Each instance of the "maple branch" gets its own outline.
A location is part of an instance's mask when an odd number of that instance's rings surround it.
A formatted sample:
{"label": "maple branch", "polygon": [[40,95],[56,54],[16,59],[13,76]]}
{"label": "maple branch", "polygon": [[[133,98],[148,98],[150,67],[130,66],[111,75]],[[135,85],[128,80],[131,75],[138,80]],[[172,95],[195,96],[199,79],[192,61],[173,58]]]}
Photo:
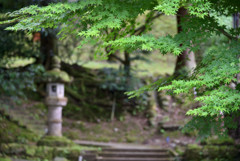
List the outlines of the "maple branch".
{"label": "maple branch", "polygon": [[119,61],[123,64],[124,64],[124,60],[114,54],[117,54],[115,53],[111,55],[113,56],[112,57]]}
{"label": "maple branch", "polygon": [[134,35],[139,35],[143,33],[146,29],[146,24],[148,24],[150,22],[163,15],[163,13],[158,13],[153,17],[148,17],[150,18],[146,19],[145,24],[141,26],[134,31]]}
{"label": "maple branch", "polygon": [[232,40],[236,40],[237,42],[238,38],[231,35],[223,29],[221,28],[216,29],[229,39]]}

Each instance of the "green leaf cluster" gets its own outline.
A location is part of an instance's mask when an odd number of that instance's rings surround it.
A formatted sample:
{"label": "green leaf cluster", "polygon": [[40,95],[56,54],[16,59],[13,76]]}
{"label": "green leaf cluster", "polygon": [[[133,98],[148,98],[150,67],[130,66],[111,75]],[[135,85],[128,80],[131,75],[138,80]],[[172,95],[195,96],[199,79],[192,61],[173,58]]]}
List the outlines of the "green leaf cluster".
{"label": "green leaf cluster", "polygon": [[[99,47],[110,47],[114,50],[124,49],[130,52],[138,49],[151,51],[152,50],[159,50],[162,54],[171,53],[178,55],[184,50],[189,49],[193,51],[199,50],[202,44],[209,40],[213,35],[224,36],[230,41],[219,44],[207,52],[203,60],[195,70],[193,75],[187,79],[170,81],[170,79],[159,80],[152,85],[144,87],[137,91],[128,93],[133,96],[138,96],[145,91],[154,89],[165,90],[178,94],[182,93],[186,93],[193,97],[194,89],[197,94],[195,101],[199,101],[202,105],[198,108],[189,110],[187,114],[192,115],[198,119],[190,125],[197,125],[193,123],[200,123],[203,125],[197,127],[204,127],[209,130],[211,126],[205,126],[204,123],[209,122],[215,123],[214,127],[218,127],[214,121],[216,117],[220,116],[221,111],[227,116],[239,112],[240,101],[239,88],[233,88],[231,84],[236,84],[236,74],[240,73],[239,60],[239,44],[238,35],[240,35],[240,29],[232,29],[220,23],[218,18],[220,15],[229,16],[240,11],[240,4],[238,0],[142,0],[82,0],[72,3],[61,3],[53,4],[43,7],[39,7],[35,5],[29,6],[8,14],[11,19],[6,21],[1,22],[2,24],[17,21],[17,24],[7,28],[9,30],[26,30],[30,32],[39,31],[43,28],[57,28],[61,23],[62,27],[59,33],[63,38],[68,34],[75,34],[87,39],[93,39],[98,40],[103,43]],[[153,12],[158,11],[167,14],[176,14],[180,7],[188,8],[189,16],[183,20],[182,25],[183,31],[175,36],[156,37],[153,35],[142,34],[138,35],[132,35],[136,27],[135,21],[138,16],[148,11]]]}

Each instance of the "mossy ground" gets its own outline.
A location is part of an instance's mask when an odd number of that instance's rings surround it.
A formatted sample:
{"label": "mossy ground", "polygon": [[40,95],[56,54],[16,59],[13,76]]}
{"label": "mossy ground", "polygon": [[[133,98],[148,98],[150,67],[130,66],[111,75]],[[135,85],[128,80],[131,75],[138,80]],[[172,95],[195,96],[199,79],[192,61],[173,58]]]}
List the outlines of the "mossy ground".
{"label": "mossy ground", "polygon": [[131,116],[128,116],[124,118],[126,119],[121,121],[117,120],[106,122],[102,122],[96,123],[77,121],[73,122],[72,120],[66,119],[64,121],[63,126],[64,131],[63,135],[67,137],[74,140],[87,140],[103,142],[118,142],[137,143],[141,143],[151,137],[155,134],[155,129],[147,128],[141,125],[145,124],[147,127],[147,119],[131,118]]}
{"label": "mossy ground", "polygon": [[97,150],[99,149],[89,147],[81,146],[75,144],[70,140],[66,138],[62,137],[54,137],[48,136],[41,138],[37,135],[25,128],[20,126],[15,122],[13,122],[3,115],[0,115],[0,128],[1,126],[0,135],[0,161],[11,161],[11,158],[16,158],[27,159],[33,161],[41,161],[43,160],[48,161],[52,160],[56,157],[64,157],[70,160],[77,160],[78,156],[87,150]]}
{"label": "mossy ground", "polygon": [[29,130],[22,127],[20,127],[15,123],[11,121],[8,120],[5,116],[1,115],[0,116],[0,143],[26,143],[38,141],[39,137],[38,135],[31,132]]}
{"label": "mossy ground", "polygon": [[52,160],[56,157],[62,157],[66,158],[70,160],[77,160],[79,156],[84,154],[85,151],[93,150],[96,151],[101,149],[87,147],[75,145],[64,147],[57,147],[45,146],[41,146],[22,144],[12,143],[10,144],[1,144],[0,149],[2,158],[7,158],[5,159],[13,158],[17,158],[26,159],[34,161],[43,160]]}
{"label": "mossy ground", "polygon": [[[215,139],[215,141],[214,142],[212,138],[211,143],[210,141],[206,144],[202,146],[200,145],[194,144],[190,144],[188,145],[186,150],[183,154],[183,156],[185,160],[196,161],[202,160],[207,161],[237,161],[239,158],[239,149],[235,146],[233,142],[228,142],[232,139]],[[216,143],[220,143],[221,144],[216,144]]]}
{"label": "mossy ground", "polygon": [[67,147],[72,146],[75,144],[72,141],[64,137],[50,136],[44,136],[44,137],[40,139],[37,143],[37,145],[42,146],[60,147]]}

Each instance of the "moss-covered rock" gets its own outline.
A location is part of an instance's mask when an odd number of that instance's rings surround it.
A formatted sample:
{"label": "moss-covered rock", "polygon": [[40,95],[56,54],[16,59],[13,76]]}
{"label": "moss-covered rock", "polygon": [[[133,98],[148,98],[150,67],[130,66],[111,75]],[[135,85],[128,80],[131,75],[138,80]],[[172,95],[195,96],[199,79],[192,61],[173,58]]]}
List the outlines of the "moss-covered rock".
{"label": "moss-covered rock", "polygon": [[[24,144],[11,143],[9,144],[0,144],[0,157],[11,156],[29,160],[33,161],[46,160],[52,160],[57,157],[61,157],[66,158],[70,160],[78,160],[79,155],[85,154],[84,153],[84,151],[93,150],[98,150],[95,148],[89,147],[85,147],[74,144],[70,146],[66,146],[62,147],[57,146],[53,147],[43,146],[30,145]],[[1,158],[0,161],[2,161]]]}
{"label": "moss-covered rock", "polygon": [[37,149],[37,147],[35,146],[25,146],[24,149],[25,147],[25,151],[26,155],[31,157],[35,156]]}
{"label": "moss-covered rock", "polygon": [[70,140],[64,137],[52,136],[46,136],[44,137],[38,141],[37,145],[42,146],[49,146],[54,147],[69,146],[74,145],[74,143]]}
{"label": "moss-covered rock", "polygon": [[232,161],[236,160],[237,154],[238,156],[238,151],[237,147],[232,145],[231,146],[221,145],[223,146],[215,145],[208,145],[202,146],[194,144],[191,144],[190,146],[189,144],[183,156],[185,160],[189,161],[193,161],[208,160],[212,160],[212,161],[217,159],[219,160],[223,159],[222,160]]}
{"label": "moss-covered rock", "polygon": [[52,160],[54,156],[54,154],[53,156],[54,148],[52,147],[42,146],[38,146],[36,150],[35,157],[38,157],[39,158]]}
{"label": "moss-covered rock", "polygon": [[234,145],[235,144],[233,139],[229,137],[223,137],[221,138],[210,138],[206,140],[206,144],[209,145]]}
{"label": "moss-covered rock", "polygon": [[70,160],[78,160],[78,157],[85,154],[85,151],[94,150],[95,154],[98,149],[90,147],[84,147],[76,145],[67,147],[51,147],[43,146],[29,145],[10,143],[12,144],[1,144],[0,147],[0,161],[2,161],[1,158],[2,157],[7,158],[4,156],[16,156],[19,158],[35,161],[44,160],[54,160],[54,158],[60,157],[69,159]]}
{"label": "moss-covered rock", "polygon": [[176,156],[180,156],[184,155],[185,149],[185,147],[178,146],[177,145],[175,149],[176,155]]}
{"label": "moss-covered rock", "polygon": [[50,82],[58,82],[67,83],[73,81],[73,78],[71,77],[65,72],[58,69],[53,69],[46,72],[47,74],[47,78],[46,78],[47,80],[45,81]]}
{"label": "moss-covered rock", "polygon": [[79,132],[75,131],[70,131],[63,133],[63,135],[70,139],[74,140],[79,139]]}
{"label": "moss-covered rock", "polygon": [[128,143],[132,143],[137,141],[139,139],[135,136],[126,135],[128,136],[126,136],[126,140]]}
{"label": "moss-covered rock", "polygon": [[184,158],[185,159],[191,161],[198,161],[202,160],[203,156],[202,149],[202,147],[196,144],[189,144],[187,147],[187,148],[183,156]]}
{"label": "moss-covered rock", "polygon": [[230,146],[224,145],[226,146],[219,146],[219,149],[218,153],[221,158],[226,158],[230,160],[234,158],[238,155],[239,155],[239,149],[235,146]]}
{"label": "moss-covered rock", "polygon": [[1,153],[9,155],[20,155],[25,153],[25,148],[23,144],[12,143],[10,144],[2,144],[0,145],[0,149]]}
{"label": "moss-covered rock", "polygon": [[10,144],[1,144],[0,149],[1,153],[5,155],[12,156],[18,156],[19,158],[23,158],[28,159],[26,158],[31,158],[30,160],[36,160],[32,158],[37,158],[38,158],[42,160],[45,159],[52,160],[53,156],[53,149],[52,147],[40,146],[31,145],[21,144],[12,143]]}
{"label": "moss-covered rock", "polygon": [[0,157],[0,161],[12,161],[11,158],[7,157]]}
{"label": "moss-covered rock", "polygon": [[39,136],[30,131],[29,130],[19,126],[17,123],[10,120],[5,117],[0,115],[0,129],[7,129],[5,130],[0,130],[0,144],[3,143],[23,143],[34,142],[38,140],[39,138]]}
{"label": "moss-covered rock", "polygon": [[81,146],[76,145],[69,147],[65,147],[55,148],[53,154],[56,158],[56,156],[63,157],[64,157],[70,160],[78,160],[78,157],[81,155],[85,154],[85,151],[92,150],[96,151],[98,149],[94,148],[84,147]]}

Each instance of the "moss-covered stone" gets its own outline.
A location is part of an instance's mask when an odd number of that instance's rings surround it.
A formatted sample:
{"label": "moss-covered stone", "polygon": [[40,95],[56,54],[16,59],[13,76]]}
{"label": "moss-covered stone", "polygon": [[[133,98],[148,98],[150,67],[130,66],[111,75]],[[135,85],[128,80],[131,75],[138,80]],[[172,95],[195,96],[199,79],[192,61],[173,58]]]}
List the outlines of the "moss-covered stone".
{"label": "moss-covered stone", "polygon": [[37,147],[33,145],[19,144],[15,143],[12,143],[8,144],[1,144],[0,146],[0,150],[2,154],[9,155],[22,155],[24,156],[31,157],[35,156]]}
{"label": "moss-covered stone", "polygon": [[189,144],[187,147],[187,148],[183,157],[184,157],[184,159],[191,161],[198,161],[202,160],[203,157],[202,152],[202,147],[196,144]]}
{"label": "moss-covered stone", "polygon": [[74,143],[70,140],[64,137],[50,136],[46,136],[44,137],[38,141],[37,145],[42,146],[50,146],[54,147],[69,146],[74,145]]}
{"label": "moss-covered stone", "polygon": [[222,138],[210,138],[206,140],[206,144],[211,145],[234,145],[235,144],[233,139],[229,137],[224,137]]}
{"label": "moss-covered stone", "polygon": [[33,158],[38,158],[41,160],[45,159],[52,160],[53,156],[53,148],[51,147],[40,146],[40,147],[34,145],[30,145],[18,144],[13,143],[11,144],[2,144],[0,147],[1,147],[0,151],[5,155],[12,156],[17,156],[20,158],[24,158],[26,159],[31,158],[30,160],[38,160]]}
{"label": "moss-covered stone", "polygon": [[180,146],[178,146],[175,148],[175,152],[177,153],[177,156],[181,156],[184,155],[185,150],[186,149]]}
{"label": "moss-covered stone", "polygon": [[0,161],[12,161],[11,158],[7,157],[0,157]]}
{"label": "moss-covered stone", "polygon": [[67,158],[71,160],[78,160],[78,158],[81,154],[81,150],[77,149],[71,149],[67,155]]}
{"label": "moss-covered stone", "polygon": [[59,82],[68,83],[72,81],[74,79],[71,77],[65,72],[58,69],[53,69],[51,70],[50,70],[46,72],[47,74],[47,81],[50,82]]}
{"label": "moss-covered stone", "polygon": [[230,160],[234,158],[238,155],[239,155],[239,149],[235,146],[230,146],[224,145],[226,146],[219,146],[219,154],[222,158],[226,158]]}
{"label": "moss-covered stone", "polygon": [[54,156],[53,154],[54,148],[52,147],[42,146],[38,146],[40,147],[37,147],[35,155],[35,157],[38,157],[39,158],[52,160]]}
{"label": "moss-covered stone", "polygon": [[1,144],[0,148],[1,152],[1,153],[9,155],[19,155],[24,154],[25,150],[24,145],[22,144],[10,143],[12,144]]}
{"label": "moss-covered stone", "polygon": [[65,71],[62,71],[60,70],[61,66],[61,59],[59,57],[55,56],[52,59],[51,66],[52,68],[53,69],[46,72],[47,74],[46,81],[49,82],[59,82],[68,83],[72,81],[74,79],[68,75]]}
{"label": "moss-covered stone", "polygon": [[25,146],[25,151],[26,155],[31,157],[35,156],[37,149],[35,146]]}
{"label": "moss-covered stone", "polygon": [[70,139],[74,140],[79,139],[79,132],[75,131],[67,131],[69,132],[65,132],[63,135]]}
{"label": "moss-covered stone", "polygon": [[126,136],[126,140],[128,143],[132,143],[137,141],[139,139],[135,136],[126,135],[128,136]]}
{"label": "moss-covered stone", "polygon": [[203,155],[209,157],[207,158],[215,159],[213,158],[218,158],[219,148],[218,146],[211,145],[207,145],[202,148]]}
{"label": "moss-covered stone", "polygon": [[20,144],[13,143],[9,144],[0,144],[0,157],[11,156],[17,156],[17,157],[33,161],[46,160],[52,160],[57,157],[61,157],[66,158],[70,160],[77,160],[79,155],[84,154],[84,151],[93,150],[98,150],[95,148],[89,147],[85,147],[77,145],[67,146],[61,147],[55,146],[57,147],[39,146],[34,145]]}
{"label": "moss-covered stone", "polygon": [[56,158],[56,156],[63,157],[64,157],[70,160],[78,160],[78,158],[81,154],[82,156],[86,150],[89,151],[87,150],[92,150],[96,151],[97,150],[96,148],[84,147],[76,145],[69,147],[65,147],[55,148],[53,154]]}
{"label": "moss-covered stone", "polygon": [[189,161],[193,161],[206,160],[213,160],[220,159],[218,160],[224,159],[228,161],[235,161],[238,154],[238,150],[235,146],[231,145],[232,146],[221,145],[223,146],[215,145],[208,145],[202,146],[194,144],[191,144],[190,146],[189,144],[183,156],[185,160]]}
{"label": "moss-covered stone", "polygon": [[38,140],[39,138],[39,136],[30,131],[29,130],[19,126],[16,122],[11,121],[7,119],[3,116],[0,116],[0,129],[6,129],[4,130],[0,130],[0,143],[23,143],[34,142]]}

